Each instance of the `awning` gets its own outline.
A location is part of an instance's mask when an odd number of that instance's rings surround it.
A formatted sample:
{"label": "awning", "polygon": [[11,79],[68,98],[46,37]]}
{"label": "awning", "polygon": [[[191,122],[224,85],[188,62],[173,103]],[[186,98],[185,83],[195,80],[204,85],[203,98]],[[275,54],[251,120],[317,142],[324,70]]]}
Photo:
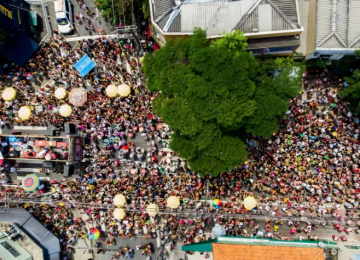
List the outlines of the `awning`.
{"label": "awning", "polygon": [[75,69],[80,73],[81,77],[83,77],[87,75],[96,65],[88,56],[89,55],[84,55],[74,66]]}
{"label": "awning", "polygon": [[25,34],[21,32],[19,32],[9,41],[8,41],[1,51],[2,54],[10,59],[14,62],[21,67],[22,66],[28,61],[34,52],[38,49],[39,45]]}
{"label": "awning", "polygon": [[217,240],[215,239],[211,239],[213,240],[209,240],[201,242],[188,245],[185,245],[181,247],[181,250],[184,251],[189,251],[206,252],[211,252],[212,250],[212,243],[216,242]]}

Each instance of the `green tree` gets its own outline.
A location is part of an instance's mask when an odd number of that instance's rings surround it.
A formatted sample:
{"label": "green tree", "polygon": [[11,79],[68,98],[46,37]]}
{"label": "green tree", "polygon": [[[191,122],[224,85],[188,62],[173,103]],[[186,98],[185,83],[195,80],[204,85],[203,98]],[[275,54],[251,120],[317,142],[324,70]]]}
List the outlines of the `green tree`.
{"label": "green tree", "polygon": [[340,96],[346,99],[350,104],[350,109],[356,113],[360,113],[360,69],[356,69],[351,77],[345,78],[345,80],[348,84],[349,85],[340,92]]}
{"label": "green tree", "polygon": [[[360,113],[360,69],[356,69],[351,76],[352,77],[346,77],[345,80],[347,82],[348,86],[346,87],[339,93],[341,97],[345,99],[349,102],[351,110],[356,113]],[[353,65],[356,65],[356,61],[360,60],[358,59],[360,55],[360,49],[355,51],[356,56],[351,58],[354,60]],[[352,67],[351,64],[350,67]]]}
{"label": "green tree", "polygon": [[101,12],[102,10],[102,16],[110,19],[110,23],[115,26],[119,22],[119,18],[120,16],[124,18],[127,17],[127,20],[130,21],[130,16],[132,11],[131,8],[131,1],[133,0],[95,0],[94,3]]}
{"label": "green tree", "polygon": [[149,0],[142,0],[141,5],[141,10],[143,14],[145,20],[147,20],[150,16],[150,11]]}
{"label": "green tree", "polygon": [[[186,39],[181,39],[176,42],[168,41],[164,47],[154,53],[145,55],[143,70],[147,78],[147,86],[149,90],[158,92],[158,97],[153,104],[155,112],[175,131],[169,146],[180,156],[187,159],[190,165],[191,169],[203,176],[207,174],[216,175],[241,165],[248,155],[246,146],[240,137],[247,133],[257,134],[267,137],[277,130],[277,118],[286,111],[289,99],[299,91],[301,83],[290,77],[293,68],[292,59],[283,59],[268,61],[263,64],[246,51],[247,41],[242,32],[230,33],[208,45],[205,32],[200,29],[195,29],[194,34]],[[274,78],[274,71],[277,67],[279,74]]]}

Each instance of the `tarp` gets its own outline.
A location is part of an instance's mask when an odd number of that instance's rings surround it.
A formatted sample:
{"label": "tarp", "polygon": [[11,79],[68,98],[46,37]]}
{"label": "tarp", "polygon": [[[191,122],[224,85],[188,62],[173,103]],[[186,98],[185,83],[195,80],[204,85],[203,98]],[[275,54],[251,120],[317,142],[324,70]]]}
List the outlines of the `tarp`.
{"label": "tarp", "polygon": [[160,48],[158,44],[155,42],[152,47],[154,50],[158,50]]}
{"label": "tarp", "polygon": [[38,49],[39,45],[25,34],[22,32],[18,32],[11,40],[7,42],[3,48],[1,49],[1,53],[5,56],[12,60],[14,62],[21,67],[22,66],[28,61],[34,52]]}
{"label": "tarp", "polygon": [[198,243],[191,244],[182,246],[181,249],[183,251],[190,251],[207,252],[211,252],[212,250],[212,243],[216,242],[217,241],[216,239],[212,239],[212,240],[203,241]]}
{"label": "tarp", "polygon": [[28,12],[29,18],[29,25],[32,26],[37,26],[37,15],[36,11],[30,11]]}
{"label": "tarp", "polygon": [[88,56],[89,55],[84,55],[74,66],[75,69],[79,72],[82,77],[86,76],[96,65]]}

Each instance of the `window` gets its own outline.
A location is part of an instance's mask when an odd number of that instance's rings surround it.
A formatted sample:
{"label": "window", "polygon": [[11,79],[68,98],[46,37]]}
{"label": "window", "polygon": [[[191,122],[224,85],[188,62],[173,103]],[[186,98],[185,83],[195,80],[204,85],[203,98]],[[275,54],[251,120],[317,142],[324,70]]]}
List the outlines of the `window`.
{"label": "window", "polygon": [[5,242],[1,242],[1,245],[11,254],[15,257],[21,256],[20,255],[20,253],[13,248],[8,242],[4,241]]}
{"label": "window", "polygon": [[68,22],[67,18],[59,18],[61,19],[57,19],[57,23],[60,25],[64,25],[68,24]]}

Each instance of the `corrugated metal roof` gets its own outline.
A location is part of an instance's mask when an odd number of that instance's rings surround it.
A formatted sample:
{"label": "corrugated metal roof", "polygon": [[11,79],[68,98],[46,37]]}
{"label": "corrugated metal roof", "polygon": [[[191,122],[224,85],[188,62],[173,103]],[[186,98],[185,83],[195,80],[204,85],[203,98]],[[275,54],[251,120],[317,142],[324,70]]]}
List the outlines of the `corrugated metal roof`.
{"label": "corrugated metal roof", "polygon": [[158,19],[160,16],[164,15],[164,13],[170,12],[171,9],[176,6],[175,1],[176,0],[154,0],[153,10],[154,14],[154,20]]}
{"label": "corrugated metal roof", "polygon": [[181,31],[181,13],[179,13],[171,24],[169,28],[168,32],[177,32]]}
{"label": "corrugated metal roof", "polygon": [[296,0],[271,0],[271,3],[275,5],[286,17],[288,19],[293,23],[295,24],[299,24],[296,7]]}
{"label": "corrugated metal roof", "polygon": [[264,32],[271,31],[272,29],[272,20],[273,11],[272,7],[269,4],[259,5],[258,15],[259,13],[259,30],[260,32]]}
{"label": "corrugated metal roof", "polygon": [[360,0],[317,0],[316,17],[316,46],[326,48],[357,48],[360,44],[360,21],[359,17],[360,11]]}
{"label": "corrugated metal roof", "polygon": [[[269,31],[288,30],[301,28],[297,19],[297,15],[294,16],[294,11],[296,15],[296,3],[292,0],[284,0],[284,5],[279,5],[279,2],[271,0],[261,1],[256,2],[250,13],[247,13],[239,22],[234,29],[238,29],[247,33],[253,33],[258,31],[263,32],[265,28]],[[260,17],[265,14],[259,14],[259,8],[263,8],[264,4],[269,9],[271,9],[271,13],[267,15],[271,15],[271,21],[269,24],[266,20],[262,21]],[[295,4],[291,7],[295,10],[290,12],[290,4]],[[259,21],[266,23],[263,25],[259,25]],[[288,13],[289,17],[286,17]]]}
{"label": "corrugated metal roof", "polygon": [[329,39],[322,44],[321,47],[326,48],[344,48],[344,47],[339,40],[335,35],[332,35]]}
{"label": "corrugated metal roof", "polygon": [[[208,36],[220,35],[224,32],[230,32],[237,29],[244,31],[246,33],[253,33],[259,31],[259,19],[258,10],[259,6],[268,15],[260,17],[261,27],[261,32],[268,31],[287,30],[297,28],[301,28],[297,19],[296,4],[295,0],[241,0],[228,2],[220,0],[211,1],[207,0],[186,0],[176,7],[175,0],[173,0],[174,4],[171,4],[169,0],[153,0],[155,6],[154,15],[155,21],[160,28],[168,32],[173,32],[192,33],[195,27],[199,27],[205,30]],[[180,10],[176,17],[169,20],[170,15],[177,7]]]}
{"label": "corrugated metal roof", "polygon": [[348,27],[348,37],[349,47],[352,48],[357,48],[359,47],[360,33],[360,20],[359,16],[360,10],[360,1],[358,0],[353,0],[349,2],[349,11],[348,20],[349,18]]}
{"label": "corrugated metal roof", "polygon": [[337,7],[336,12],[337,10],[336,21],[336,30],[337,34],[342,40],[342,41],[346,43],[347,41],[348,36],[347,35],[348,9],[348,0],[337,0]]}

